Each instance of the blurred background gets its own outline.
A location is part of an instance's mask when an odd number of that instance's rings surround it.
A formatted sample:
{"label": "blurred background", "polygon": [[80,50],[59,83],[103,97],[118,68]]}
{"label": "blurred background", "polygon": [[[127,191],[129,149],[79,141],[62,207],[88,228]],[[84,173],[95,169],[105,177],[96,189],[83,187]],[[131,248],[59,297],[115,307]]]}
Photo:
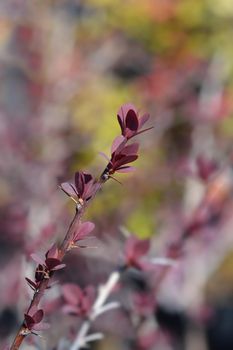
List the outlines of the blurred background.
{"label": "blurred background", "polygon": [[[109,155],[112,140],[120,131],[116,116],[118,108],[126,102],[132,102],[140,111],[149,112],[151,116],[148,126],[154,126],[153,130],[138,137],[142,145],[135,174],[117,176],[124,186],[112,181],[107,184],[88,210],[87,218],[95,222],[98,249],[87,249],[70,254],[67,259],[68,268],[59,274],[61,281],[78,283],[82,286],[103,282],[118,263],[124,243],[123,231],[128,230],[140,238],[151,238],[151,256],[162,255],[169,243],[182,232],[192,237],[184,243],[184,251],[175,269],[168,274],[156,294],[156,306],[147,316],[143,315],[146,326],[139,326],[129,309],[103,316],[96,326],[107,335],[104,341],[93,343],[93,349],[197,349],[204,350],[233,349],[233,217],[232,212],[233,110],[233,0],[227,0],[129,0],[9,0],[0,2],[0,303],[0,338],[3,345],[13,337],[31,295],[24,277],[32,277],[35,265],[28,256],[33,252],[44,253],[52,242],[61,240],[73,214],[73,205],[59,189],[59,183],[72,179],[76,170],[90,171],[97,177],[107,164],[97,153],[103,151]],[[57,301],[60,297],[59,287],[55,287],[44,302],[51,328],[42,339],[34,337],[21,349],[66,349],[65,340],[77,331],[80,320],[61,315]],[[65,318],[63,322],[56,323],[57,316]]]}

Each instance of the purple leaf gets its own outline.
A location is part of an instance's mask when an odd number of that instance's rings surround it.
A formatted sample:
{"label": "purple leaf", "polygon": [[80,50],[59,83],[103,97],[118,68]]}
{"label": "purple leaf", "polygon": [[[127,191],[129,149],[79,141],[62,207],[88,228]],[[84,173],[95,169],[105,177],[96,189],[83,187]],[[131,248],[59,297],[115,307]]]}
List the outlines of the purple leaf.
{"label": "purple leaf", "polygon": [[35,323],[37,323],[41,322],[42,318],[43,320],[44,313],[42,309],[38,309],[40,310],[37,310],[35,314],[33,315],[33,319]]}
{"label": "purple leaf", "polygon": [[93,180],[93,179],[92,175],[87,173],[83,173],[84,179],[84,183],[86,184],[92,180]]}
{"label": "purple leaf", "polygon": [[111,153],[112,155],[125,140],[125,137],[121,135],[119,136],[117,136],[114,140],[111,147]]}
{"label": "purple leaf", "polygon": [[129,103],[125,103],[127,104],[122,105],[118,111],[117,116],[124,122],[124,121],[129,110],[131,110],[135,112],[136,115],[136,110],[133,104]]}
{"label": "purple leaf", "polygon": [[26,326],[30,329],[35,323],[34,319],[29,315],[28,314],[24,314],[25,322]]}
{"label": "purple leaf", "polygon": [[84,176],[82,172],[76,172],[75,175],[75,185],[79,196],[82,196],[84,189],[85,184],[84,180]]}
{"label": "purple leaf", "polygon": [[84,198],[87,202],[90,199],[95,192],[96,190],[96,186],[98,186],[98,183],[94,183],[93,180],[89,182],[85,185],[85,187],[83,195],[83,200]]}
{"label": "purple leaf", "polygon": [[142,240],[135,238],[137,237],[132,236],[127,240],[126,245],[126,255],[130,258],[132,258],[136,260],[140,258],[144,255],[147,254],[150,246],[150,242],[148,239]]}
{"label": "purple leaf", "polygon": [[148,121],[150,117],[149,113],[146,113],[140,117],[139,120],[139,128],[140,128]]}
{"label": "purple leaf", "polygon": [[79,299],[82,295],[82,292],[80,288],[76,285],[71,283],[67,283],[62,286],[62,291],[65,301],[69,304],[73,305],[77,305]]}
{"label": "purple leaf", "polygon": [[132,131],[137,131],[139,126],[138,118],[136,112],[130,109],[127,114],[126,117],[125,121],[126,127],[127,128],[131,130]]}
{"label": "purple leaf", "polygon": [[51,247],[46,254],[46,258],[57,258],[58,254],[58,250],[56,244],[54,243]]}
{"label": "purple leaf", "polygon": [[47,258],[45,261],[46,265],[50,271],[51,270],[53,269],[57,266],[60,265],[61,261],[59,259],[53,258]]}
{"label": "purple leaf", "polygon": [[143,240],[139,240],[135,243],[134,248],[134,254],[138,257],[145,255],[149,250],[150,245],[150,241],[147,239]]}
{"label": "purple leaf", "polygon": [[135,171],[135,167],[129,166],[123,166],[119,168],[118,167],[117,172],[122,173],[126,173]]}
{"label": "purple leaf", "polygon": [[76,197],[77,195],[77,191],[76,193],[75,189],[72,184],[71,184],[67,182],[63,183],[60,186],[63,191],[69,196]]}
{"label": "purple leaf", "polygon": [[74,241],[82,240],[83,239],[94,229],[95,225],[91,222],[85,222],[83,223],[79,226],[77,231],[76,232],[74,237]]}
{"label": "purple leaf", "polygon": [[138,153],[139,145],[138,143],[134,143],[125,147],[124,148],[122,151],[122,155],[123,154],[128,156],[129,155],[136,155]]}
{"label": "purple leaf", "polygon": [[136,155],[129,155],[131,156],[127,156],[123,157],[114,163],[114,169],[117,169],[123,165],[130,163],[136,160],[139,157]]}
{"label": "purple leaf", "polygon": [[145,239],[140,241],[135,244],[135,256],[136,254],[139,258],[140,257],[147,254],[149,250],[150,246],[150,242],[149,239]]}

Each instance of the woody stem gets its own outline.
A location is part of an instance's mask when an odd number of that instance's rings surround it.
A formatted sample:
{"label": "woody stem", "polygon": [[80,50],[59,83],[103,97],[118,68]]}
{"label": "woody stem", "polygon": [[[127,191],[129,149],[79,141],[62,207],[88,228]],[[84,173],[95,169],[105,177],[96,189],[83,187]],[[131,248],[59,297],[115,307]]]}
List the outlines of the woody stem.
{"label": "woody stem", "polygon": [[[70,246],[75,230],[79,224],[82,216],[88,205],[86,205],[80,210],[76,210],[74,217],[71,222],[64,238],[60,246],[59,251],[59,258],[61,262],[64,257],[69,250]],[[53,273],[50,273],[49,278],[43,278],[40,283],[39,288],[35,291],[32,299],[30,305],[27,310],[27,314],[31,308],[38,305],[48,285]],[[25,330],[24,321],[19,328],[12,344],[9,350],[18,350],[20,347],[26,336],[23,331]],[[100,179],[98,181],[99,186],[97,186],[96,190],[91,199],[92,200],[100,189],[103,183],[105,183],[107,179],[103,179],[100,175]]]}
{"label": "woody stem", "polygon": [[[87,207],[87,205],[86,205],[81,209],[83,210],[76,210],[74,217],[71,222],[62,243],[61,244],[59,250],[59,259],[62,261],[69,249],[70,243],[73,237],[76,228],[80,221],[83,214]],[[49,277],[50,278],[43,278],[40,284],[38,289],[35,291],[31,301],[30,305],[27,310],[27,314],[33,306],[38,306],[41,299],[45,291],[48,286],[51,276],[52,277],[53,273],[51,273]],[[19,328],[14,340],[10,348],[10,350],[18,350],[20,346],[24,340],[26,336],[26,335],[23,334],[24,326],[24,321]],[[107,180],[103,181],[100,176],[99,182],[98,180],[99,185],[96,190],[92,197],[92,199],[93,199],[101,187],[101,185]]]}
{"label": "woody stem", "polygon": [[[41,282],[38,289],[35,291],[33,297],[29,306],[27,310],[27,314],[29,312],[31,308],[38,305],[45,291],[48,286],[51,276],[52,278],[52,273],[49,278],[44,278]],[[64,257],[67,249],[67,240],[72,236],[75,226],[79,219],[80,215],[77,211],[69,227],[60,249],[60,253],[61,259]],[[14,340],[10,348],[10,350],[18,350],[20,346],[24,340],[26,336],[27,335],[23,334],[23,330],[25,329],[24,322],[23,322],[19,328]]]}

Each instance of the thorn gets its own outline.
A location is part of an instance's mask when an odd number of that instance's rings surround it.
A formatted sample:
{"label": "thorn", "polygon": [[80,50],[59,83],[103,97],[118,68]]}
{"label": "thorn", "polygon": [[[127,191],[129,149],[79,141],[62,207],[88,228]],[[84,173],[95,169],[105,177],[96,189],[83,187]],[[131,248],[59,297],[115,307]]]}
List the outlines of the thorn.
{"label": "thorn", "polygon": [[114,180],[120,184],[121,185],[123,185],[121,182],[114,177],[110,175],[109,174],[109,178],[113,179]]}

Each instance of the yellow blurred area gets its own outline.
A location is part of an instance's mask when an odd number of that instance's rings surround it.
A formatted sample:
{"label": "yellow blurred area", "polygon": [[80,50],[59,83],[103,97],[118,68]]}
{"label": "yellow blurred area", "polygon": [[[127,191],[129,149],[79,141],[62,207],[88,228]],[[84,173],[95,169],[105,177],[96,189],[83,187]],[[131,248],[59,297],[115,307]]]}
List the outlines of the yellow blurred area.
{"label": "yellow blurred area", "polygon": [[13,25],[10,21],[3,17],[0,17],[0,46],[4,46],[6,43],[8,39],[9,41],[9,36],[10,36]]}

